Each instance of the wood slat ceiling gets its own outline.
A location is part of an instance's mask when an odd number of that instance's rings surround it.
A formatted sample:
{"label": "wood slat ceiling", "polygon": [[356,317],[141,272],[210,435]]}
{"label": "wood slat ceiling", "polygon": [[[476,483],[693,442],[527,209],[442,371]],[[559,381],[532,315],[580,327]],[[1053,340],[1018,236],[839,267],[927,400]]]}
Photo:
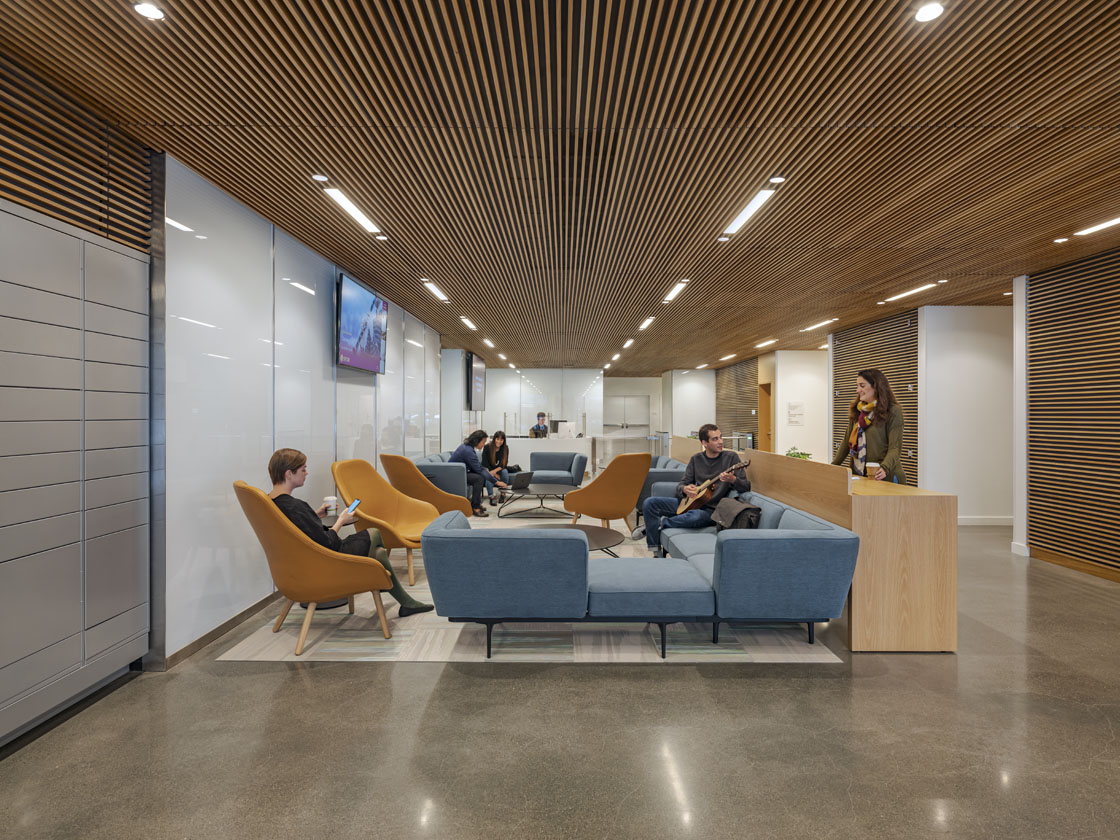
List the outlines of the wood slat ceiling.
{"label": "wood slat ceiling", "polygon": [[[635,337],[610,374],[643,376],[711,361],[731,351],[748,358],[763,338],[779,338],[768,350],[816,348],[823,335],[797,330],[830,316],[839,330],[924,304],[1003,304],[1012,279],[1120,245],[1120,227],[1055,246],[1052,239],[1120,215],[1120,15],[1100,0],[955,2],[932,24],[913,20],[916,3],[880,0],[808,0],[804,2],[374,2],[165,0],[160,23],[141,19],[127,2],[0,2],[0,50],[76,95],[134,137],[179,159],[438,329],[449,346],[464,346],[499,364],[483,335],[523,367],[600,366]],[[328,174],[391,238],[382,243],[353,225],[309,178],[314,171]],[[717,236],[774,173],[789,180],[731,242],[719,245]],[[950,280],[935,290],[878,308],[875,301],[937,279]],[[678,278],[693,281],[672,305],[660,302]],[[433,279],[453,300],[441,305],[420,284]],[[643,334],[635,328],[649,314],[658,318]],[[458,316],[468,315],[481,329],[471,334]]]}

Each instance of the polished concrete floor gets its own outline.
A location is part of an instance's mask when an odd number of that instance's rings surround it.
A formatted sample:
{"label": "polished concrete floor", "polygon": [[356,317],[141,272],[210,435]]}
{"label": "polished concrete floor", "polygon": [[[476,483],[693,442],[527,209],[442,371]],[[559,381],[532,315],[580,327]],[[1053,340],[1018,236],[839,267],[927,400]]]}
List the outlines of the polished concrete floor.
{"label": "polished concrete floor", "polygon": [[[960,652],[956,655],[844,655],[842,665],[631,666],[374,663],[230,663],[214,658],[260,623],[252,621],[166,674],[140,674],[12,751],[0,763],[0,834],[16,838],[286,838],[290,837],[587,838],[910,838],[930,836],[1012,838],[1120,838],[1120,585],[1010,554],[1008,529],[969,528],[960,530]],[[827,629],[818,638],[839,649]]]}

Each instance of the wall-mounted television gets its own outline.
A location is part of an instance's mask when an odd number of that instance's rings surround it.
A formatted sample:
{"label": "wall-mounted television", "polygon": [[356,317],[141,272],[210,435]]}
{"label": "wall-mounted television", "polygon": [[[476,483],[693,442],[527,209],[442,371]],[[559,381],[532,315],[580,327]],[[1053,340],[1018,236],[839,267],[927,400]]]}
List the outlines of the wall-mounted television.
{"label": "wall-mounted television", "polygon": [[338,364],[380,374],[385,373],[386,337],[388,303],[380,298],[365,286],[343,274],[340,278],[338,316]]}
{"label": "wall-mounted television", "polygon": [[485,410],[486,365],[484,359],[468,350],[465,355],[467,383],[466,410],[481,411]]}

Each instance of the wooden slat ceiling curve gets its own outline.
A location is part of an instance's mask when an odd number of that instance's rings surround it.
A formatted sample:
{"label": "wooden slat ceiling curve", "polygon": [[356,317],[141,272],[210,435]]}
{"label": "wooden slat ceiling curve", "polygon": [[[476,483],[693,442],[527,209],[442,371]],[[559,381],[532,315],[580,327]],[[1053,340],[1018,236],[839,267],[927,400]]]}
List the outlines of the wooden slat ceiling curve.
{"label": "wooden slat ceiling curve", "polygon": [[[1120,215],[1120,24],[1110,5],[1096,0],[947,2],[944,16],[926,25],[912,19],[916,4],[883,0],[805,0],[801,2],[512,2],[374,2],[166,0],[163,22],[144,21],[126,2],[33,4],[0,0],[0,48],[154,148],[165,150],[438,329],[448,346],[465,346],[500,364],[482,336],[523,366],[601,366],[631,337],[637,338],[609,373],[632,376],[756,354],[759,340],[777,338],[771,349],[815,348],[824,336],[798,329],[831,316],[840,330],[924,304],[1004,304],[1011,279],[1120,245],[1120,227],[1055,246],[1052,239]],[[391,237],[379,243],[341,214],[309,176],[323,171]],[[730,243],[716,237],[774,173],[790,179]],[[938,279],[949,280],[934,291],[878,307],[875,301]],[[421,277],[434,280],[453,300],[441,305],[421,286]],[[661,297],[684,276],[692,281],[675,303],[663,306]],[[649,314],[658,318],[643,334],[635,328]],[[468,315],[481,329],[473,334],[458,319]]]}

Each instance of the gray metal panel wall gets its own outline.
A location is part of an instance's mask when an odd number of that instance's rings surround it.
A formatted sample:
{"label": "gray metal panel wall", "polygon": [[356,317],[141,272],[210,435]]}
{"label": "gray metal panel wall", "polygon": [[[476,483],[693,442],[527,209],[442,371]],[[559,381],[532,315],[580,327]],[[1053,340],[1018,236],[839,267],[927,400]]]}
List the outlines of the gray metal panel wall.
{"label": "gray metal panel wall", "polygon": [[102,680],[112,667],[124,667],[147,649],[149,612],[149,399],[148,256],[0,201],[0,623],[0,741]]}

